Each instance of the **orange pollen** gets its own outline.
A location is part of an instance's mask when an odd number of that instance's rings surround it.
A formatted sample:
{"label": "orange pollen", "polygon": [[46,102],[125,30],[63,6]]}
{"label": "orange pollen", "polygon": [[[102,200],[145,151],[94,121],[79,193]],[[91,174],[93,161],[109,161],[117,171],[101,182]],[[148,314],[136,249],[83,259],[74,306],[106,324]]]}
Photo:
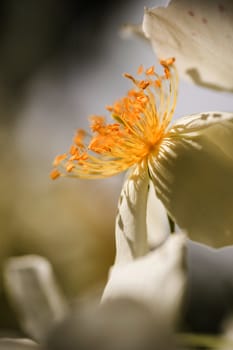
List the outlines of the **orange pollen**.
{"label": "orange pollen", "polygon": [[54,180],[61,176],[61,174],[57,169],[53,169],[50,174],[50,178],[53,180]]}
{"label": "orange pollen", "polygon": [[142,64],[141,64],[138,69],[137,72],[138,75],[141,75],[143,73],[144,69]]}
{"label": "orange pollen", "polygon": [[73,163],[69,162],[66,164],[66,170],[67,172],[71,172],[75,166]]}
{"label": "orange pollen", "polygon": [[170,78],[170,72],[169,68],[165,66],[164,68],[165,78],[168,79]]}
{"label": "orange pollen", "polygon": [[65,158],[66,160],[67,155],[65,152],[64,154],[58,155],[56,156],[53,162],[53,166],[55,166],[55,167],[59,165]]}
{"label": "orange pollen", "polygon": [[108,110],[109,112],[113,112],[113,106],[107,105],[106,104],[105,109]]}
{"label": "orange pollen", "polygon": [[76,146],[75,145],[71,145],[69,153],[74,156],[75,155],[78,153],[78,150]]}
{"label": "orange pollen", "polygon": [[137,101],[144,104],[145,103],[149,101],[147,100],[149,100],[147,96],[137,96],[136,99]]}
{"label": "orange pollen", "polygon": [[163,66],[170,66],[174,64],[175,60],[175,59],[176,58],[172,57],[170,58],[169,58],[165,60],[160,60],[160,64]]}
{"label": "orange pollen", "polygon": [[143,89],[143,90],[147,88],[150,84],[150,81],[147,81],[143,80],[141,81],[137,84],[139,88]]}
{"label": "orange pollen", "polygon": [[155,86],[159,88],[160,88],[162,83],[161,84],[161,80],[157,79],[156,81],[155,79]]}
{"label": "orange pollen", "polygon": [[155,74],[154,67],[155,66],[151,66],[151,67],[147,69],[145,73],[147,74],[145,75],[154,75]]}
{"label": "orange pollen", "polygon": [[101,116],[93,116],[91,117],[90,118],[91,124],[90,126],[92,131],[94,132],[98,132],[102,130],[105,126],[105,118]]}
{"label": "orange pollen", "polygon": [[83,141],[86,134],[85,130],[81,129],[78,129],[74,137],[73,141],[75,145],[82,148],[83,146],[84,148]]}

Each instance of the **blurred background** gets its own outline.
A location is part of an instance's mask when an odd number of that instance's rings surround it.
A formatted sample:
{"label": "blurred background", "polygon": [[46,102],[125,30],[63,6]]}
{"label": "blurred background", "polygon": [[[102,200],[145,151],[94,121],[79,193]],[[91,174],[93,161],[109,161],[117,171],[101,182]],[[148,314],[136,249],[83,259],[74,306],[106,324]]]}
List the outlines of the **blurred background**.
{"label": "blurred background", "polygon": [[[83,0],[20,0],[1,0],[0,5],[0,192],[0,265],[1,269],[7,257],[28,254],[37,254],[47,257],[54,267],[55,273],[67,298],[72,299],[96,287],[104,285],[108,270],[114,259],[114,220],[123,174],[110,179],[93,181],[62,179],[52,182],[49,177],[52,162],[55,155],[65,152],[69,146],[76,128],[88,126],[87,116],[91,114],[105,114],[104,106],[113,102],[124,94],[128,87],[122,76],[122,72],[134,73],[141,63],[148,67],[156,62],[156,58],[149,45],[145,40],[139,38],[123,39],[120,34],[120,30],[125,23],[142,23],[144,6],[150,7],[164,1],[134,0],[103,0],[96,2],[87,2]],[[233,103],[231,94],[214,92],[182,82],[175,117],[208,110],[211,102],[211,110],[233,111]],[[6,299],[0,279],[0,329],[17,328],[17,321]]]}

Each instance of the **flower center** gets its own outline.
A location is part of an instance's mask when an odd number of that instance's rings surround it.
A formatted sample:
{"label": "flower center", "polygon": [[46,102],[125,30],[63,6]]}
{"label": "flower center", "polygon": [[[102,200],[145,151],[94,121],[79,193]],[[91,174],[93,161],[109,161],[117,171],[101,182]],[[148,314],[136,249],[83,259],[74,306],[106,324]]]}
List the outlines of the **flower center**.
{"label": "flower center", "polygon": [[[138,70],[138,75],[144,74],[144,79],[137,79],[128,73],[124,73],[124,77],[131,80],[133,84],[133,88],[129,90],[126,96],[116,102],[111,106],[106,106],[106,109],[111,112],[114,123],[108,124],[104,116],[90,116],[90,126],[91,134],[86,133],[84,130],[79,129],[74,138],[73,143],[68,154],[63,154],[56,157],[54,161],[55,170],[50,175],[54,179],[61,175],[72,176],[76,176],[82,178],[100,178],[114,175],[125,170],[134,164],[142,161],[151,154],[155,152],[165,135],[173,114],[176,102],[177,88],[177,76],[174,64],[174,58],[159,62],[163,67],[164,72],[161,76],[155,72],[154,67],[144,70],[141,65]],[[60,167],[59,171],[56,167]]]}

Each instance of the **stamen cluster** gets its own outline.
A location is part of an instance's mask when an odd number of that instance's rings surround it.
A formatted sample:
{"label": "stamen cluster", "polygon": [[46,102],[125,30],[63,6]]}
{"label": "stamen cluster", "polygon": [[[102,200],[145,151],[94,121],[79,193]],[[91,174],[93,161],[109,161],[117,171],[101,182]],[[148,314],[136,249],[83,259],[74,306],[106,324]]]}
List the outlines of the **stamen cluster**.
{"label": "stamen cluster", "polygon": [[176,102],[177,86],[177,76],[175,68],[173,64],[175,60],[174,57],[160,62],[163,67],[163,75],[158,75],[153,66],[145,70],[141,65],[137,72],[138,76],[144,74],[144,79],[138,79],[125,72],[124,77],[130,79],[134,86],[123,98],[117,101],[111,106],[105,106],[110,113],[115,123],[107,124],[105,117],[95,115],[90,117],[90,127],[91,135],[79,128],[74,137],[73,142],[68,153],[63,154],[56,157],[53,164],[55,168],[51,173],[51,178],[55,179],[61,176],[73,176],[81,178],[100,178],[114,175],[125,170],[134,164],[144,160],[149,155],[154,152],[165,135],[173,114]]}

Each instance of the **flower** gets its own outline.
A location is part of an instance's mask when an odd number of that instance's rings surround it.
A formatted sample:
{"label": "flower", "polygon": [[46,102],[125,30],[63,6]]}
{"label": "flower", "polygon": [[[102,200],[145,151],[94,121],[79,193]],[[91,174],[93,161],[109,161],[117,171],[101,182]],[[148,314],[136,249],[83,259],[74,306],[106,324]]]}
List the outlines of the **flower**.
{"label": "flower", "polygon": [[84,178],[100,178],[114,175],[124,170],[128,170],[119,200],[115,229],[116,241],[116,258],[103,294],[102,302],[121,297],[127,297],[146,303],[169,326],[174,326],[181,309],[187,282],[187,253],[188,241],[183,234],[169,235],[167,212],[178,225],[191,237],[208,240],[220,245],[231,242],[233,234],[233,220],[232,216],[233,200],[233,113],[225,112],[206,112],[181,118],[171,126],[171,122],[177,100],[178,82],[177,72],[174,63],[174,58],[160,61],[163,69],[162,74],[158,74],[153,66],[147,69],[139,66],[138,75],[144,73],[143,79],[139,79],[129,74],[124,74],[133,84],[133,89],[129,90],[126,96],[107,108],[112,114],[115,123],[107,124],[103,116],[91,116],[91,127],[92,135],[82,130],[77,131],[69,153],[60,155],[54,161],[55,168],[51,178],[66,176]]}
{"label": "flower", "polygon": [[215,0],[207,1],[197,0],[193,1],[183,0],[172,0],[166,8],[162,7],[156,7],[149,9],[145,9],[145,12],[142,26],[144,34],[149,40],[158,57],[167,57],[172,54],[176,56],[179,74],[197,84],[212,89],[229,91],[233,92],[233,65],[232,60],[233,48],[232,43],[233,21],[233,4],[231,0]]}
{"label": "flower", "polygon": [[178,80],[177,73],[174,63],[174,58],[160,61],[164,71],[160,76],[153,67],[144,70],[142,66],[138,68],[138,74],[144,73],[143,79],[137,79],[129,74],[123,75],[133,83],[133,89],[129,90],[127,95],[112,106],[107,106],[115,123],[107,124],[103,116],[91,116],[91,135],[83,130],[78,130],[69,152],[56,157],[54,161],[55,168],[50,175],[53,179],[63,176],[94,179],[108,177],[128,169],[130,169],[125,185],[126,206],[130,204],[126,199],[132,196],[132,212],[136,206],[141,207],[137,217],[133,214],[133,220],[126,226],[129,231],[134,230],[129,239],[135,242],[134,235],[140,235],[140,244],[135,243],[136,255],[143,255],[148,249],[148,235],[145,226],[145,218],[147,211],[148,186],[153,186],[159,199],[161,200],[172,219],[193,238],[217,246],[232,243],[233,238],[233,188],[232,184],[233,172],[233,113],[225,112],[207,112],[189,116],[180,119],[171,126],[170,123],[175,109],[178,87]]}

